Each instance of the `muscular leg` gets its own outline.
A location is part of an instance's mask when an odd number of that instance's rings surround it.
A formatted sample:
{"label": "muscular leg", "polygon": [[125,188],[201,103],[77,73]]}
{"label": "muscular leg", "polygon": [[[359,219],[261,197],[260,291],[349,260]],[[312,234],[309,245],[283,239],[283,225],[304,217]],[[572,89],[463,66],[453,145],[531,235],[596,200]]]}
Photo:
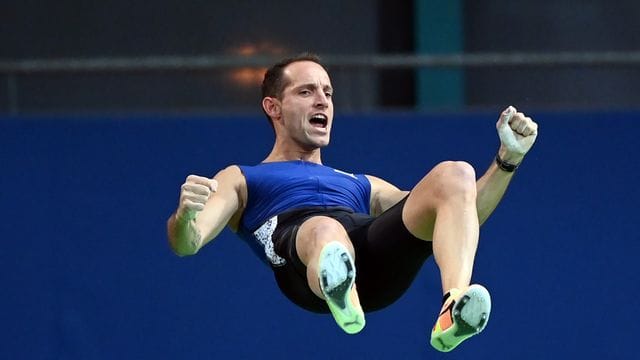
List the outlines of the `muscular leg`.
{"label": "muscular leg", "polygon": [[490,295],[485,288],[477,284],[469,286],[471,277],[479,233],[479,223],[476,205],[477,190],[474,170],[469,164],[462,162],[445,162],[438,165],[415,186],[405,204],[402,215],[406,227],[414,236],[426,240],[431,240],[434,257],[440,269],[443,293],[449,295],[444,302],[441,311],[431,332],[430,343],[437,350],[447,352],[452,350],[465,340],[483,331],[487,323],[491,309]]}
{"label": "muscular leg", "polygon": [[298,230],[296,241],[296,248],[299,258],[307,267],[307,280],[309,287],[315,295],[325,300],[335,320],[344,331],[350,334],[360,332],[365,325],[365,319],[359,300],[354,282],[356,274],[354,248],[343,226],[332,218],[321,216],[316,216],[305,221]]}
{"label": "muscular leg", "polygon": [[[307,268],[307,278],[308,284],[314,294],[323,299],[324,299],[318,280],[318,261],[322,250],[325,245],[333,241],[337,241],[343,244],[355,261],[355,251],[346,231],[342,225],[337,221],[331,218],[323,216],[315,216],[305,221],[299,229],[296,238],[296,248],[298,256],[303,263]],[[356,291],[354,286],[352,297],[356,304],[359,304]]]}
{"label": "muscular leg", "polygon": [[441,273],[443,294],[453,288],[462,289],[469,285],[479,236],[479,225],[476,204],[476,185],[475,172],[469,164],[462,162],[446,162],[439,164],[420,181],[414,188],[407,199],[402,216],[407,229],[417,238],[433,241],[433,254]]}

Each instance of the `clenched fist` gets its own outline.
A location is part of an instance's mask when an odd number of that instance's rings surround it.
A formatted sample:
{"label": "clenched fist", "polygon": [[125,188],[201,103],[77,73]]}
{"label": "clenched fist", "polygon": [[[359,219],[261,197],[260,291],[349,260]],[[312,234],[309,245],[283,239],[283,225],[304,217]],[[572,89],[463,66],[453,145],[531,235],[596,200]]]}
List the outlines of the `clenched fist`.
{"label": "clenched fist", "polygon": [[526,116],[522,113],[517,111],[515,107],[510,106],[503,111],[497,122],[496,126],[502,145],[508,153],[521,158],[528,152],[533,145],[537,137],[538,131],[538,125],[531,118]]}
{"label": "clenched fist", "polygon": [[177,212],[177,217],[187,220],[191,220],[195,218],[199,212],[203,210],[205,205],[213,193],[217,191],[218,184],[216,180],[194,175],[189,175],[184,183],[181,187],[179,206]]}

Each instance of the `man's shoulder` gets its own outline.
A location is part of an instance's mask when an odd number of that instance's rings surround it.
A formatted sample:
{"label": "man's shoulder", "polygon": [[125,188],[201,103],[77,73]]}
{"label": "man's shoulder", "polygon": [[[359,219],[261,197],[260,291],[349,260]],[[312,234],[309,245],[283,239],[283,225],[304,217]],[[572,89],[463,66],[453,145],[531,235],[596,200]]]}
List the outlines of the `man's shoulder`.
{"label": "man's shoulder", "polygon": [[233,184],[236,186],[246,186],[246,181],[242,171],[239,165],[229,165],[218,172],[214,178]]}
{"label": "man's shoulder", "polygon": [[241,170],[240,165],[237,165],[233,164],[227,166],[218,172],[218,175],[235,176],[243,175]]}

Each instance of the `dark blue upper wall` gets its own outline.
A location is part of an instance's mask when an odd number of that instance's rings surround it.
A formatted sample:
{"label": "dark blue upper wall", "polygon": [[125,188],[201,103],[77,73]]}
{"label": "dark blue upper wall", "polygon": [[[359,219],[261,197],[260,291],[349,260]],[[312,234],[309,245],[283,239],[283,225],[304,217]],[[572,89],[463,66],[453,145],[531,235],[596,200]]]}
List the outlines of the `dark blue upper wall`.
{"label": "dark blue upper wall", "polygon": [[[369,315],[367,328],[358,336],[342,335],[330,317],[310,314],[296,308],[279,293],[270,273],[244,244],[227,231],[195,257],[175,258],[166,244],[165,221],[176,206],[180,184],[189,173],[210,175],[231,163],[258,163],[271,148],[272,134],[265,119],[258,117],[189,117],[56,118],[0,118],[0,152],[3,219],[0,226],[4,246],[0,254],[0,282],[6,290],[0,301],[2,324],[0,358],[222,358],[269,358],[332,357],[331,349],[341,347],[343,356],[358,358],[412,358],[437,356],[428,344],[428,335],[439,308],[440,294],[439,277],[433,261],[429,261],[406,296],[389,308]],[[520,169],[500,206],[482,229],[474,279],[490,288],[495,306],[487,331],[447,357],[464,358],[529,359],[583,357],[631,358],[635,352],[631,345],[640,327],[626,307],[640,292],[634,263],[640,247],[635,210],[640,200],[637,133],[640,119],[639,113],[535,113],[541,127],[539,140]],[[324,163],[343,169],[374,174],[408,189],[439,161],[450,159],[468,160],[481,174],[493,158],[498,145],[494,113],[462,115],[421,115],[338,116],[330,146],[324,153]],[[603,331],[613,325],[616,332]]]}

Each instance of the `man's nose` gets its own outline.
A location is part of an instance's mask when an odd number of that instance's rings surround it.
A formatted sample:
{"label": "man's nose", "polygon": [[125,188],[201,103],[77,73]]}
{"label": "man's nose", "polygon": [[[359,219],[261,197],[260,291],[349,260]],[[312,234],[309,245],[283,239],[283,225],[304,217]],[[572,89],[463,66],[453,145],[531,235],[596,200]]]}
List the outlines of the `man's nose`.
{"label": "man's nose", "polygon": [[328,107],[329,101],[326,95],[322,92],[318,92],[316,96],[315,102],[315,106],[324,108]]}

